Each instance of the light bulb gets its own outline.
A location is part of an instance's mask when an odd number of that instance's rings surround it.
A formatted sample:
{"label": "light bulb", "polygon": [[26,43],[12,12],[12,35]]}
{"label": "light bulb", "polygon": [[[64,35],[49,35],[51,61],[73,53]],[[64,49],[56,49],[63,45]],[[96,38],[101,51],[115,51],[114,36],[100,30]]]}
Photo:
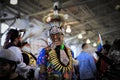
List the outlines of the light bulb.
{"label": "light bulb", "polygon": [[82,34],[79,34],[78,37],[78,39],[82,39],[83,38]]}
{"label": "light bulb", "polygon": [[68,33],[72,32],[71,31],[70,25],[67,25],[67,27],[66,32]]}
{"label": "light bulb", "polygon": [[86,43],[90,43],[90,40],[88,39],[87,38]]}
{"label": "light bulb", "polygon": [[65,14],[64,17],[66,20],[68,19],[69,15],[67,14]]}
{"label": "light bulb", "polygon": [[50,22],[51,21],[51,17],[49,16],[46,20],[46,22]]}
{"label": "light bulb", "polygon": [[95,43],[93,43],[93,46],[96,47],[98,45]]}
{"label": "light bulb", "polygon": [[18,3],[18,0],[10,0],[10,4],[15,5]]}

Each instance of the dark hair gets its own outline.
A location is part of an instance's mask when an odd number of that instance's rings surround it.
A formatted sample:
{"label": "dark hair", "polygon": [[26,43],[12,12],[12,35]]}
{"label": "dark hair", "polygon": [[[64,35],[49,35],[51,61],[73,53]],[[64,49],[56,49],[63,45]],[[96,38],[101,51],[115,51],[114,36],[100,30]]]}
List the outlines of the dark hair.
{"label": "dark hair", "polygon": [[120,39],[115,39],[113,42],[113,43],[110,49],[110,52],[114,50],[116,50],[120,51]]}
{"label": "dark hair", "polygon": [[82,47],[83,50],[86,44],[87,46],[87,43],[83,43],[81,47]]}
{"label": "dark hair", "polygon": [[103,46],[103,47],[106,51],[107,55],[109,51],[111,47],[111,46],[107,40],[106,40],[104,45]]}
{"label": "dark hair", "polygon": [[108,57],[109,55],[110,59],[112,59],[116,64],[120,64],[120,39],[115,39],[110,49]]}
{"label": "dark hair", "polygon": [[12,29],[8,31],[7,35],[7,39],[11,40],[12,43],[15,39],[16,38],[20,36],[19,31],[15,29]]}
{"label": "dark hair", "polygon": [[7,45],[8,47],[8,44],[13,42],[16,38],[20,36],[20,32],[18,30],[14,29],[10,29],[7,34],[6,37],[4,45],[4,47],[5,49]]}

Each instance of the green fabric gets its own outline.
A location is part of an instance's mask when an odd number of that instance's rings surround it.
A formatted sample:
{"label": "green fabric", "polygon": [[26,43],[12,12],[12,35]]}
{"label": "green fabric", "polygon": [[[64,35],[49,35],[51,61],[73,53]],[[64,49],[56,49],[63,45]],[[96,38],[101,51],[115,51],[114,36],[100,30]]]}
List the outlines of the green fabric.
{"label": "green fabric", "polygon": [[63,50],[64,50],[64,44],[62,44],[60,49]]}

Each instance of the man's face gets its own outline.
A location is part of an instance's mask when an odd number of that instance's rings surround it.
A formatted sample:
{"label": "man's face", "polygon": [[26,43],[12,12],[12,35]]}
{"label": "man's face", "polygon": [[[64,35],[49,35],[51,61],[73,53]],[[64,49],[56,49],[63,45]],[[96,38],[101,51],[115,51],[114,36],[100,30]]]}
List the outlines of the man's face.
{"label": "man's face", "polygon": [[0,62],[0,79],[8,78],[9,77],[12,70],[12,68],[9,63],[8,63],[1,61]]}
{"label": "man's face", "polygon": [[21,47],[22,41],[22,37],[18,36],[20,37],[16,38],[17,42],[17,46]]}
{"label": "man's face", "polygon": [[64,37],[63,39],[64,36],[62,34],[58,33],[54,34],[50,34],[50,36],[52,40],[53,43],[57,46],[61,45],[63,42]]}

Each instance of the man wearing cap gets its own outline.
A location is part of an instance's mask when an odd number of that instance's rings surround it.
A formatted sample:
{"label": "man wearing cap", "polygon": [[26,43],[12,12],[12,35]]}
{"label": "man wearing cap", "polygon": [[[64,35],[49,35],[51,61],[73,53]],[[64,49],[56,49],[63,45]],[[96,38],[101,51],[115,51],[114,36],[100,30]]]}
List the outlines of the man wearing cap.
{"label": "man wearing cap", "polygon": [[19,75],[15,72],[18,62],[14,53],[11,51],[7,49],[0,49],[0,80],[27,80],[25,78]]}
{"label": "man wearing cap", "polygon": [[40,72],[39,70],[40,75],[39,73],[39,78],[36,80],[74,80],[75,76],[74,78],[74,70],[73,65],[72,54],[70,48],[66,47],[64,43],[64,35],[62,29],[59,27],[53,26],[49,31],[50,37],[52,41],[52,44],[47,47],[42,49],[39,55],[37,60],[37,64],[39,68]]}

